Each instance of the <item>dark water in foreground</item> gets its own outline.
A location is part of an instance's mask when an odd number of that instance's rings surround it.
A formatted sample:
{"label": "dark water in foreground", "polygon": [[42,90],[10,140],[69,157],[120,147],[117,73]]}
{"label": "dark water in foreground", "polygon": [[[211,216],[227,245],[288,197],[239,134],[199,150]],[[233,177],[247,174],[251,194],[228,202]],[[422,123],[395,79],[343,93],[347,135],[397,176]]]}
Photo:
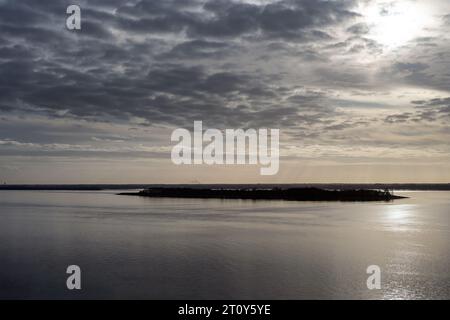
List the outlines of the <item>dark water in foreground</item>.
{"label": "dark water in foreground", "polygon": [[[391,203],[324,203],[302,202],[140,198],[114,195],[114,191],[0,191],[0,298],[131,298],[154,299],[430,299],[450,299],[450,192],[401,192],[412,198]],[[66,267],[73,263],[82,268],[82,290],[77,292],[66,290]],[[366,286],[366,267],[375,264],[382,269],[382,289],[369,291]]]}

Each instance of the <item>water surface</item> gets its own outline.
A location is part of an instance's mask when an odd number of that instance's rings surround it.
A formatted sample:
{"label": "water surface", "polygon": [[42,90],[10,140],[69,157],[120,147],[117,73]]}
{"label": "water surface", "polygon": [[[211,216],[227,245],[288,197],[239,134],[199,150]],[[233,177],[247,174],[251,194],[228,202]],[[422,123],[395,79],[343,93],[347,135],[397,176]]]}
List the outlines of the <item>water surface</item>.
{"label": "water surface", "polygon": [[[412,198],[389,203],[379,202],[362,203],[179,199],[145,198],[115,195],[117,191],[0,191],[0,298],[51,298],[74,299],[80,298],[199,299],[450,299],[450,192],[412,191],[400,193]],[[80,265],[82,272],[82,291],[66,290],[66,267],[73,264]],[[382,271],[382,290],[368,290],[366,268],[370,265],[379,265]]]}

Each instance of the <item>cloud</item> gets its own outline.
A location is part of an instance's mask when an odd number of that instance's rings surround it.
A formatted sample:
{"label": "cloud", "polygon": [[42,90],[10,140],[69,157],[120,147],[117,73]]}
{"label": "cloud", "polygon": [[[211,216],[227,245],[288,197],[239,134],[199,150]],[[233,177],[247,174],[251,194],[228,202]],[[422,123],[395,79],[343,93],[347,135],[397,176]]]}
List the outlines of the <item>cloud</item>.
{"label": "cloud", "polygon": [[368,34],[370,30],[368,25],[365,23],[361,22],[353,25],[351,27],[347,28],[347,31],[356,35],[363,35]]}
{"label": "cloud", "polygon": [[429,68],[429,65],[428,65],[424,63],[412,63],[396,62],[393,66],[394,71],[399,72],[404,72],[412,74],[421,72]]}
{"label": "cloud", "polygon": [[[145,139],[158,142],[157,147],[166,147],[167,132],[155,134],[160,128],[191,127],[194,120],[203,120],[205,127],[220,128],[272,127],[282,129],[284,143],[294,145],[305,143],[343,148],[382,144],[385,148],[403,141],[403,135],[393,132],[403,126],[418,126],[432,124],[440,135],[448,118],[449,108],[447,98],[450,87],[448,45],[444,39],[449,25],[434,28],[395,49],[385,47],[373,34],[373,26],[360,8],[370,2],[361,1],[273,0],[269,1],[205,0],[143,0],[121,1],[117,0],[79,1],[82,11],[82,31],[70,31],[65,28],[66,8],[72,1],[9,0],[0,2],[0,129],[1,149],[9,155],[44,155],[48,153],[69,156],[109,157],[105,154],[161,156],[157,151],[144,151]],[[391,14],[388,6],[383,8],[382,14]],[[120,144],[130,144],[129,149]]]}
{"label": "cloud", "polygon": [[[233,1],[136,1],[125,4],[119,1],[81,1],[82,15],[82,29],[79,33],[64,29],[66,1],[48,3],[7,1],[1,4],[0,21],[2,36],[8,40],[0,47],[0,104],[4,111],[40,113],[53,118],[77,118],[93,121],[128,121],[133,118],[142,118],[146,124],[162,123],[176,125],[200,117],[210,117],[215,121],[236,123],[240,118],[244,124],[255,119],[259,111],[268,113],[271,108],[280,112],[291,110],[277,107],[277,99],[283,99],[283,93],[276,74],[248,70],[232,59],[246,48],[257,46],[256,38],[268,41],[275,38],[290,41],[328,41],[333,38],[320,28],[337,24],[359,16],[351,10],[354,3],[350,1],[337,2],[302,0],[275,1],[268,4],[255,4]],[[320,55],[310,48],[295,51],[306,60],[321,60]],[[216,59],[228,59],[232,69],[217,64]],[[233,108],[237,105],[250,105],[248,110]],[[197,66],[186,61],[201,61]],[[246,46],[242,41],[250,41]],[[273,117],[274,125],[278,120]]]}
{"label": "cloud", "polygon": [[437,98],[426,100],[415,100],[411,102],[415,107],[415,111],[391,115],[387,116],[384,121],[391,124],[402,123],[434,122],[441,121],[443,125],[447,125],[450,121],[450,96],[445,98]]}
{"label": "cloud", "polygon": [[[288,0],[276,1],[266,4],[259,4],[225,0],[212,0],[203,2],[192,0],[187,1],[147,1],[138,1],[130,5],[119,6],[116,12],[117,23],[116,27],[128,32],[139,33],[177,33],[184,32],[191,38],[235,38],[257,33],[264,38],[284,38],[295,39],[304,38],[304,33],[312,29],[329,26],[358,16],[358,14],[352,11],[354,1],[341,1],[337,2],[306,0]],[[318,30],[312,35],[323,36]]]}
{"label": "cloud", "polygon": [[[234,46],[225,42],[214,41],[196,40],[188,41],[179,44],[174,46],[169,52],[161,54],[160,57],[162,59],[201,59],[214,58],[212,59],[222,58],[228,54],[229,54],[233,47]],[[236,53],[236,49],[232,51]]]}
{"label": "cloud", "polygon": [[446,25],[450,25],[450,14],[446,14],[448,15],[444,15],[443,18],[444,22]]}

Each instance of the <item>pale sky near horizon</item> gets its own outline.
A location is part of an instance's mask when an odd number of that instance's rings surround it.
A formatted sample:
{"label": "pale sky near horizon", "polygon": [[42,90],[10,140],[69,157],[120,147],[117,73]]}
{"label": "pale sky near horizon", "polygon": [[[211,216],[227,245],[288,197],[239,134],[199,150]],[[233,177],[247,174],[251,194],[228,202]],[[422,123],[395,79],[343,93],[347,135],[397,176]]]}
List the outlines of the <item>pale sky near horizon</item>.
{"label": "pale sky near horizon", "polygon": [[[262,1],[200,0],[130,1],[114,0],[80,1],[82,30],[70,31],[65,28],[66,8],[72,1],[0,0],[0,182],[12,183],[340,183],[450,182],[450,0],[352,0],[332,1],[300,0]],[[170,161],[171,133],[176,127],[192,130],[194,120],[202,120],[206,128],[280,128],[280,170],[276,176],[260,176],[259,166],[176,166]]]}

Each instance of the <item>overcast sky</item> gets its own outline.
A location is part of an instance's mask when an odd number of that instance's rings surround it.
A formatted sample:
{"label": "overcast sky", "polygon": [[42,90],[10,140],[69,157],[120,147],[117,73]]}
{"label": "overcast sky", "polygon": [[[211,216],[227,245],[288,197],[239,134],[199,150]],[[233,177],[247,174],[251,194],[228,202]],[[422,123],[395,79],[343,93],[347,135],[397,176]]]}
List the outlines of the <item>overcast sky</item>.
{"label": "overcast sky", "polygon": [[[301,0],[270,1],[266,0],[233,1],[227,0],[112,0],[80,1],[82,30],[66,30],[66,8],[72,1],[0,0],[0,180],[9,183],[187,183],[314,182],[450,182],[450,1],[377,0],[333,1]],[[280,128],[281,162],[278,176],[260,177],[259,166],[174,166],[170,159],[170,133],[177,127],[192,129],[194,120],[202,120],[206,128]]]}

